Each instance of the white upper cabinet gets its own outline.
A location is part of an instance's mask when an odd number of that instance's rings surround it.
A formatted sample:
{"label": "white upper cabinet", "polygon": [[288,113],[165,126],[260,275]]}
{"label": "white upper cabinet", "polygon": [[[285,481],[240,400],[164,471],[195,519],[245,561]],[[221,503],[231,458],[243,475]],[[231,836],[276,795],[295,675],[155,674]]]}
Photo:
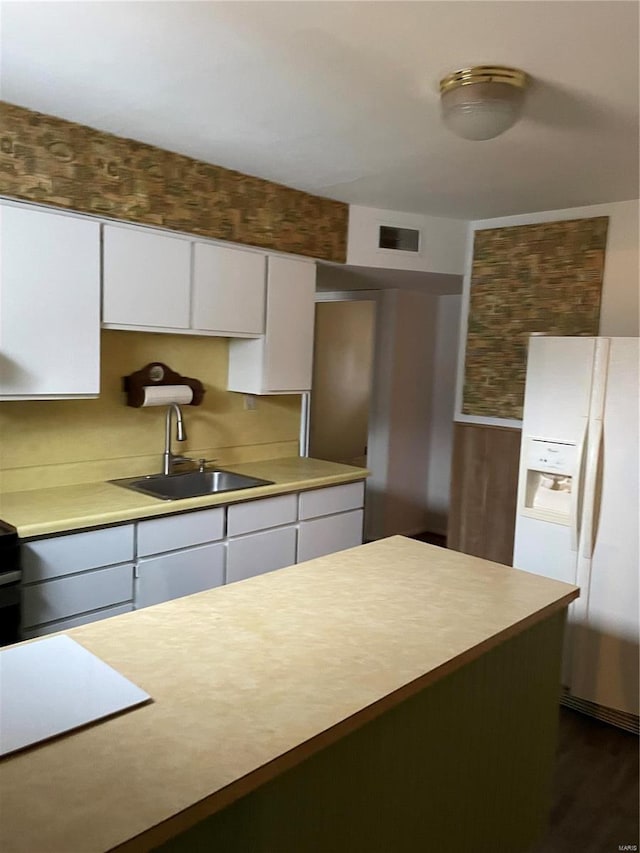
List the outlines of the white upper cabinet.
{"label": "white upper cabinet", "polygon": [[140,228],[104,225],[103,240],[103,323],[108,326],[141,327],[167,329],[188,329],[190,318],[190,266],[191,246],[189,240],[158,233],[150,232]]}
{"label": "white upper cabinet", "polygon": [[100,225],[96,221],[36,209],[0,204],[1,265],[0,270],[0,399],[50,399],[97,396],[99,392],[100,314]]}
{"label": "white upper cabinet", "polygon": [[193,329],[229,334],[241,334],[259,335],[264,334],[266,277],[266,257],[258,253],[198,242],[194,245],[193,268],[193,294],[191,322]]}
{"label": "white upper cabinet", "polygon": [[264,334],[265,318],[265,277],[266,258],[264,254],[191,240],[186,236],[174,236],[137,227],[124,227],[105,224],[103,240],[103,323],[106,327],[223,336],[258,336]]}
{"label": "white upper cabinet", "polygon": [[268,256],[266,320],[264,336],[258,340],[235,340],[230,343],[228,390],[257,394],[300,393],[311,389],[313,350],[316,272],[315,263],[276,256]]}

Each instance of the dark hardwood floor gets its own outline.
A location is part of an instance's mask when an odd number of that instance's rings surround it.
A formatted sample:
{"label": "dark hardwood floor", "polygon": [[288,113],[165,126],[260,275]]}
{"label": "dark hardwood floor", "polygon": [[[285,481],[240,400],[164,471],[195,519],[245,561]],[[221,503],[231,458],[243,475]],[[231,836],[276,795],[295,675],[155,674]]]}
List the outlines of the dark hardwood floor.
{"label": "dark hardwood floor", "polygon": [[566,708],[561,708],[558,750],[554,782],[554,792],[548,832],[541,842],[533,847],[529,853],[617,853],[621,850],[639,851],[639,742],[636,736]]}
{"label": "dark hardwood floor", "polygon": [[447,541],[446,536],[440,534],[427,532],[426,531],[419,534],[416,534],[410,537],[424,542],[446,548],[447,546]]}

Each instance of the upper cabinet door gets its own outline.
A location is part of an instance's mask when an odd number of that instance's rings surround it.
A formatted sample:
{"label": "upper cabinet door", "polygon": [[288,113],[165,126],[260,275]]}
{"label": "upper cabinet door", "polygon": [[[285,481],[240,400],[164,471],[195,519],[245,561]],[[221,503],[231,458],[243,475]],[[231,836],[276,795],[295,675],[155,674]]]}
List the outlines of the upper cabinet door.
{"label": "upper cabinet door", "polygon": [[229,350],[228,390],[256,394],[298,393],[311,389],[314,329],[316,264],[291,258],[268,256],[267,296],[265,334],[258,340],[231,340]]}
{"label": "upper cabinet door", "polygon": [[194,330],[214,331],[225,335],[261,335],[264,331],[266,273],[266,256],[257,253],[197,242],[194,247],[194,263],[192,325]]}
{"label": "upper cabinet door", "polygon": [[269,262],[267,301],[266,332],[264,352],[264,389],[275,392],[302,391],[310,389],[312,381],[316,273],[314,264],[287,258],[271,256]]}
{"label": "upper cabinet door", "polygon": [[190,264],[191,246],[188,240],[134,228],[105,225],[103,235],[103,323],[107,325],[189,329],[190,299]]}
{"label": "upper cabinet door", "polygon": [[91,220],[26,208],[0,205],[1,264],[0,269],[0,398],[15,399],[97,396],[99,392],[100,303],[100,224]]}

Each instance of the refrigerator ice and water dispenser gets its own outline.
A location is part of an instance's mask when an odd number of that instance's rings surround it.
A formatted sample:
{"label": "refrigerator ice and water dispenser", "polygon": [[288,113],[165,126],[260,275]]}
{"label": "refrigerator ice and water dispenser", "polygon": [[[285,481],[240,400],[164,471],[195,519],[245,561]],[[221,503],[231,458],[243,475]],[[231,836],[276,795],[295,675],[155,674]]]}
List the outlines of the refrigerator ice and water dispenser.
{"label": "refrigerator ice and water dispenser", "polygon": [[526,486],[521,493],[524,499],[524,506],[520,509],[524,514],[567,525],[571,523],[572,503],[572,490],[575,485],[577,450],[574,444],[563,442],[547,441],[542,439],[528,438],[528,447],[525,470]]}

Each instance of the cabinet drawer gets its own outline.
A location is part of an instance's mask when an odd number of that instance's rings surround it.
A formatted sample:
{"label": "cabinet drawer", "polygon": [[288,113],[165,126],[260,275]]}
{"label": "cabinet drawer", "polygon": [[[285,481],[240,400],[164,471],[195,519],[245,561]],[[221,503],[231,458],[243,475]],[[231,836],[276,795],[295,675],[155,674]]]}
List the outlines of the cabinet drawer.
{"label": "cabinet drawer", "polygon": [[233,536],[291,523],[297,520],[297,496],[292,494],[252,501],[245,503],[228,506],[227,527],[227,536]]}
{"label": "cabinet drawer", "polygon": [[364,481],[335,486],[301,493],[299,497],[299,518],[302,520],[341,512],[362,507],[364,503]]}
{"label": "cabinet drawer", "polygon": [[226,582],[230,583],[295,564],[296,559],[296,544],[297,532],[295,527],[285,527],[277,529],[252,534],[228,541]]}
{"label": "cabinet drawer", "polygon": [[139,561],[136,571],[134,605],[138,609],[209,589],[224,584],[225,545],[220,543],[203,546]]}
{"label": "cabinet drawer", "polygon": [[23,631],[22,636],[24,640],[46,635],[52,633],[66,630],[129,612],[133,610],[133,603],[127,603],[125,604],[106,608],[88,613],[72,618],[54,622],[41,626]]}
{"label": "cabinet drawer", "polygon": [[28,542],[22,545],[21,554],[24,584],[52,578],[132,560],[134,555],[133,536],[134,525],[120,526]]}
{"label": "cabinet drawer", "polygon": [[133,596],[133,566],[125,564],[58,579],[23,588],[22,602],[23,612],[23,626],[28,627],[61,619],[131,600]]}
{"label": "cabinet drawer", "polygon": [[342,514],[304,521],[299,524],[297,562],[301,562],[349,548],[362,544],[363,510],[357,510]]}
{"label": "cabinet drawer", "polygon": [[137,525],[137,552],[139,556],[143,556],[170,551],[214,541],[222,538],[224,534],[224,508],[216,508],[173,516],[159,518],[141,522]]}

